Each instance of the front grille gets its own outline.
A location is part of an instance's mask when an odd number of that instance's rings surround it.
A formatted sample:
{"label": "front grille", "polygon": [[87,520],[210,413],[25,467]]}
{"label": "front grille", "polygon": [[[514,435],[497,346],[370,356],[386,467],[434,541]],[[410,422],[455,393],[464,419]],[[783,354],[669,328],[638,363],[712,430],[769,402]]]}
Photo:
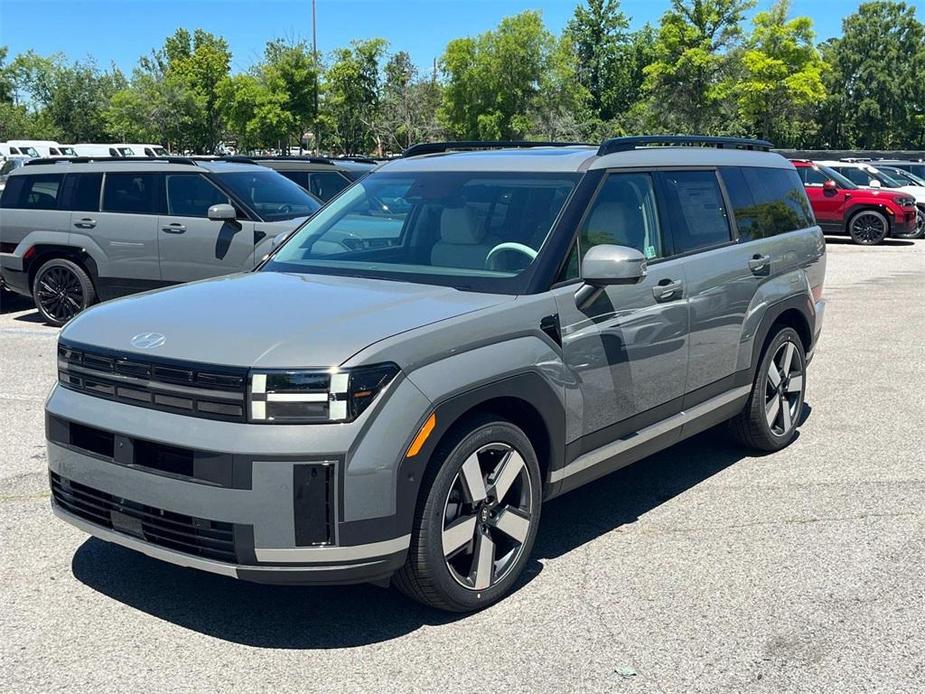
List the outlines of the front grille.
{"label": "front grille", "polygon": [[237,563],[232,524],[178,514],[117,497],[69,480],[55,473],[51,473],[51,487],[54,500],[64,510],[95,525],[137,538],[154,545],[191,555],[226,562]]}
{"label": "front grille", "polygon": [[246,382],[247,370],[242,368],[160,361],[93,350],[59,343],[58,350],[59,383],[64,387],[94,396],[143,407],[203,418],[240,422],[246,421],[245,412]]}

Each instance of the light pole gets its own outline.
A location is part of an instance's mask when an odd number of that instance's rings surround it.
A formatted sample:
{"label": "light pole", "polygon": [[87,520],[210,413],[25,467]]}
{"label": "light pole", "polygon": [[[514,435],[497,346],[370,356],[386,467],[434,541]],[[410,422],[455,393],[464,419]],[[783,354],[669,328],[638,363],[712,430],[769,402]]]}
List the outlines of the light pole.
{"label": "light pole", "polygon": [[314,148],[316,154],[320,154],[320,136],[318,124],[319,92],[319,64],[317,46],[317,33],[316,29],[317,25],[316,16],[316,0],[312,0],[312,45],[314,68],[314,112],[315,116],[314,121]]}

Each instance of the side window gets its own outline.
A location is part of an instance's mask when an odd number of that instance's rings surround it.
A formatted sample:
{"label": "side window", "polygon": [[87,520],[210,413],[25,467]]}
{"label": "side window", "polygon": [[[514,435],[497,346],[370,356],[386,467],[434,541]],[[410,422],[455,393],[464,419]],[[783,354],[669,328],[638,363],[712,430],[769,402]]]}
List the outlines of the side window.
{"label": "side window", "polygon": [[324,201],[328,201],[347,186],[350,182],[339,174],[334,172],[324,172],[320,173],[311,173],[309,181],[309,191]]}
{"label": "side window", "polygon": [[806,185],[815,186],[822,186],[828,178],[825,174],[815,167],[803,167],[798,170]]}
{"label": "side window", "polygon": [[651,260],[665,256],[652,178],[649,174],[609,174],[594,200],[579,233],[579,246],[582,257],[592,245],[613,244],[635,248]]}
{"label": "side window", "polygon": [[666,205],[671,215],[671,231],[675,254],[680,254],[725,243],[731,240],[730,226],[716,175],[713,171],[679,171],[662,173],[667,198]]}
{"label": "side window", "polygon": [[41,175],[25,176],[17,178],[20,182],[14,198],[12,194],[8,198],[5,194],[3,199],[4,207],[23,209],[35,209],[50,210],[57,209],[59,193],[62,187],[64,174],[43,174]]}
{"label": "side window", "polygon": [[99,211],[100,192],[102,183],[102,173],[82,173],[80,174],[70,174],[68,180],[71,187],[69,209],[76,211],[94,212]]}
{"label": "side window", "polygon": [[207,217],[209,207],[216,204],[229,204],[229,198],[200,174],[178,174],[166,176],[168,214],[179,216],[194,217]]}
{"label": "side window", "polygon": [[869,185],[871,179],[869,175],[861,169],[853,167],[844,167],[835,169],[844,175],[857,185],[865,186]]}
{"label": "side window", "polygon": [[51,147],[49,149],[50,154],[55,156],[59,156],[61,154],[60,153],[57,148]]}
{"label": "side window", "polygon": [[727,167],[722,170],[722,176],[731,200],[739,232],[740,240],[747,241],[805,228],[815,224],[814,217],[798,173],[792,169],[749,167]]}
{"label": "side window", "polygon": [[151,173],[107,173],[104,186],[103,203],[103,211],[108,212],[143,214],[157,214],[161,208],[158,198],[159,174]]}

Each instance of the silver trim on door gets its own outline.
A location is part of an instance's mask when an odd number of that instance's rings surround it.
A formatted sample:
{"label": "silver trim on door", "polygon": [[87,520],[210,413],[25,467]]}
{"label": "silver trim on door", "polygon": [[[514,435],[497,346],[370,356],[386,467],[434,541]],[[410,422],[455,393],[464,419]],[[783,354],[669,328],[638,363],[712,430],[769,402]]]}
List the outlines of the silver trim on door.
{"label": "silver trim on door", "polygon": [[643,429],[637,432],[629,439],[620,439],[580,456],[564,467],[550,472],[550,482],[556,482],[606,461],[641,445],[661,435],[666,434],[711,412],[749,394],[752,386],[746,385],[731,390]]}

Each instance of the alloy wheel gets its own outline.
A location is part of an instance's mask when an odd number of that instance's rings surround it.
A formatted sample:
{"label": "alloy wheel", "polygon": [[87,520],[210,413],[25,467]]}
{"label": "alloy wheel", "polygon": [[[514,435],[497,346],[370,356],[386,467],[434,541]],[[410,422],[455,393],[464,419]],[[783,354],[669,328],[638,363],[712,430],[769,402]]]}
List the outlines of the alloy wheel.
{"label": "alloy wheel", "polygon": [[886,235],[887,231],[884,220],[879,214],[868,212],[861,212],[856,216],[852,222],[852,230],[855,237],[860,243],[875,244],[882,240]]}
{"label": "alloy wheel", "polygon": [[66,267],[54,266],[45,271],[37,280],[37,298],[41,305],[42,311],[57,321],[65,322],[81,311],[84,303],[84,295],[82,286],[77,276]]}
{"label": "alloy wheel", "polygon": [[796,424],[802,405],[804,377],[802,360],[794,343],[788,339],[777,350],[769,363],[765,393],[765,413],[768,425],[775,436],[786,436]]}
{"label": "alloy wheel", "polygon": [[530,472],[521,454],[509,444],[497,442],[484,445],[468,457],[453,481],[444,508],[442,535],[442,549],[447,568],[455,581],[465,588],[477,591],[484,590],[504,579],[517,563],[529,533],[533,515]]}

